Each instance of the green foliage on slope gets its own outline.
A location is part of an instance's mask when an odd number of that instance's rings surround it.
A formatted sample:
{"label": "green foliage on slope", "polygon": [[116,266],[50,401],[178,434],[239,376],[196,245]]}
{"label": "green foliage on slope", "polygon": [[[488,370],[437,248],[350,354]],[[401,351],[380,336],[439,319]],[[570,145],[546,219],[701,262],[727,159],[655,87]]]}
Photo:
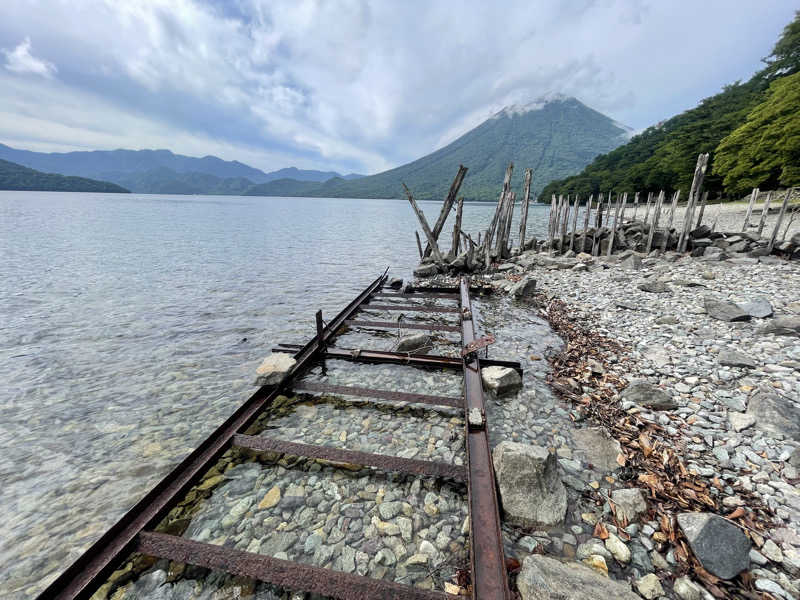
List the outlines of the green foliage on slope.
{"label": "green foliage on slope", "polygon": [[[696,107],[648,129],[636,136],[627,144],[597,158],[578,175],[551,182],[542,192],[539,199],[547,203],[552,194],[578,194],[583,197],[608,191],[665,190],[669,193],[677,189],[688,192],[698,153],[709,152],[711,162],[703,187],[713,194],[738,194],[755,186],[769,186],[785,181],[775,174],[786,169],[786,180],[792,180],[792,159],[797,165],[796,154],[792,155],[792,141],[800,132],[797,119],[790,118],[787,113],[800,111],[797,94],[787,94],[778,108],[774,99],[769,109],[762,106],[773,96],[767,89],[800,70],[800,11],[793,22],[787,26],[772,53],[765,61],[767,66],[745,83],[738,82],[725,87],[722,92],[704,100]],[[758,122],[758,127],[765,127],[776,110],[786,116],[772,133],[780,132],[782,142],[777,143],[784,151],[776,157],[780,165],[756,158],[769,150],[777,150],[765,135],[756,134],[756,127],[752,126],[747,130],[752,138],[746,148],[751,159],[737,162],[730,156],[735,147],[745,149],[742,133],[730,140],[745,123]],[[729,174],[726,167],[736,164],[737,172]],[[722,140],[728,140],[726,147],[721,146]]]}
{"label": "green foliage on slope", "polygon": [[129,193],[127,189],[112,183],[85,178],[40,172],[8,161],[0,160],[0,190],[39,191],[103,192],[120,193]]}
{"label": "green foliage on slope", "polygon": [[527,107],[512,107],[504,110],[443,148],[408,164],[374,175],[351,181],[335,178],[318,185],[283,180],[254,186],[247,194],[256,195],[377,198],[402,198],[404,181],[418,199],[443,199],[461,163],[469,168],[460,192],[467,200],[497,200],[505,170],[510,161],[516,166],[512,185],[519,191],[521,187],[524,169],[531,166],[534,174],[532,189],[534,194],[552,179],[576,172],[599,153],[607,151],[626,141],[626,130],[609,118],[573,99],[563,97]]}

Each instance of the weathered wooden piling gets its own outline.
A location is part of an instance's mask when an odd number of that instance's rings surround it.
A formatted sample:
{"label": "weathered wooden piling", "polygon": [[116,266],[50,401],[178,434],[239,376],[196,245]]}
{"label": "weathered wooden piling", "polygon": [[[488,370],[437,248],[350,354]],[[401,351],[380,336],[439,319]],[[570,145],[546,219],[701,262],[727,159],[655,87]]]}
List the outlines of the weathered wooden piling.
{"label": "weathered wooden piling", "polygon": [[438,247],[436,239],[434,236],[422,211],[417,205],[408,187],[404,183],[402,184],[408,199],[421,225],[430,247],[435,261],[439,264],[443,264],[444,260]]}
{"label": "weathered wooden piling", "polygon": [[708,153],[698,155],[697,162],[687,202],[686,212],[684,216],[684,221],[677,248],[679,252],[685,252],[688,241],[688,238],[693,218],[694,207],[696,204],[701,191],[704,178],[708,162]]}
{"label": "weathered wooden piling", "polygon": [[759,194],[760,191],[757,187],[752,190],[745,218],[742,227],[741,231],[744,232],[748,228],[750,224],[749,222],[751,217],[754,204]]}
{"label": "weathered wooden piling", "polygon": [[762,208],[761,214],[758,227],[758,233],[759,237],[761,236],[766,222],[766,218],[767,218],[772,196],[772,191],[768,191],[766,200],[765,204]]}
{"label": "weathered wooden piling", "polygon": [[581,253],[585,252],[586,239],[588,234],[588,229],[593,198],[593,195],[590,195],[587,204],[586,211],[584,217],[584,221],[583,234],[581,240]]}
{"label": "weathered wooden piling", "polygon": [[771,253],[773,249],[781,224],[784,218],[789,201],[794,192],[794,188],[791,188],[786,191],[776,223],[768,245],[768,252]]}
{"label": "weathered wooden piling", "polygon": [[521,211],[521,218],[519,230],[519,251],[521,252],[525,249],[526,231],[530,194],[530,190],[532,179],[532,169],[526,168],[524,176],[523,197]]}
{"label": "weathered wooden piling", "polygon": [[[443,204],[436,222],[432,230],[433,239],[438,241],[439,236],[455,201],[459,190],[468,169],[461,164],[453,181]],[[431,252],[430,244],[425,248],[424,257],[430,256]]]}

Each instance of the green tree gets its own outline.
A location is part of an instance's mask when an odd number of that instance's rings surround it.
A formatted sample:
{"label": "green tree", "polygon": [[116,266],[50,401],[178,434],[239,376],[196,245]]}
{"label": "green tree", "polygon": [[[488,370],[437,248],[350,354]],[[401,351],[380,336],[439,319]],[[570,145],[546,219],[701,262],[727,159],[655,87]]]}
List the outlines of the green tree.
{"label": "green tree", "polygon": [[721,141],[716,151],[714,172],[724,178],[724,186],[731,192],[739,194],[755,187],[791,186],[800,184],[800,71],[792,75],[776,79],[770,86],[766,99],[749,113],[744,123]]}
{"label": "green tree", "polygon": [[768,79],[790,75],[800,71],[800,11],[797,11],[794,20],[784,28],[782,35],[774,47],[771,54],[763,60],[767,65],[762,74]]}

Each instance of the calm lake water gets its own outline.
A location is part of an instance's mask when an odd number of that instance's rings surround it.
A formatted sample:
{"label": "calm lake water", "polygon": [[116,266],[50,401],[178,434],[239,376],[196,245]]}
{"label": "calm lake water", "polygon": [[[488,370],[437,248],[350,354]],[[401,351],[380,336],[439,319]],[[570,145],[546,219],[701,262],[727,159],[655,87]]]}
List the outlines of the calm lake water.
{"label": "calm lake water", "polygon": [[[419,261],[413,233],[418,224],[406,201],[376,200],[0,192],[0,512],[4,520],[0,541],[0,598],[30,598],[45,586],[250,394],[255,367],[276,342],[304,342],[314,331],[314,311],[332,316],[388,266],[392,276],[408,277]],[[464,229],[473,233],[485,229],[495,207],[489,203],[464,206]],[[546,227],[547,208],[532,205],[528,233],[541,236]],[[432,224],[442,204],[422,202],[421,206]]]}

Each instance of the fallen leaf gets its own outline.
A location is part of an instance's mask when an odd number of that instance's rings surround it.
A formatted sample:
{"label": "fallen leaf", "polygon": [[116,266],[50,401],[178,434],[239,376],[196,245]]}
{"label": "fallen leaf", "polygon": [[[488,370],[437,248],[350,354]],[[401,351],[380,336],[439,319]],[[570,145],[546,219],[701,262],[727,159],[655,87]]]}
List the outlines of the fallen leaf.
{"label": "fallen leaf", "polygon": [[608,539],[609,535],[608,531],[601,521],[598,521],[595,526],[593,536],[603,540]]}
{"label": "fallen leaf", "polygon": [[616,461],[619,465],[624,467],[626,463],[626,457],[623,453],[619,453],[617,456]]}

